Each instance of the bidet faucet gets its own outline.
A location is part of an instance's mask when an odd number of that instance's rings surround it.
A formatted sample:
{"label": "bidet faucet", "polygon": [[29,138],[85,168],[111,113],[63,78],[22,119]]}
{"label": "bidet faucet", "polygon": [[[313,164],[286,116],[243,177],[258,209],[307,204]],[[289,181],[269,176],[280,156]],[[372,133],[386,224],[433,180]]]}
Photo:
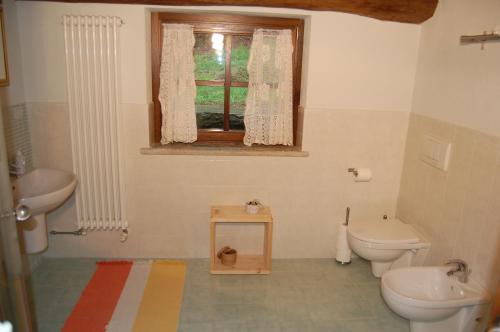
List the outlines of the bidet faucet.
{"label": "bidet faucet", "polygon": [[452,269],[447,272],[447,275],[450,276],[454,275],[457,276],[459,282],[466,283],[468,282],[468,277],[471,273],[471,271],[468,267],[468,264],[464,261],[460,259],[451,259],[446,262],[445,265],[455,265],[455,268]]}

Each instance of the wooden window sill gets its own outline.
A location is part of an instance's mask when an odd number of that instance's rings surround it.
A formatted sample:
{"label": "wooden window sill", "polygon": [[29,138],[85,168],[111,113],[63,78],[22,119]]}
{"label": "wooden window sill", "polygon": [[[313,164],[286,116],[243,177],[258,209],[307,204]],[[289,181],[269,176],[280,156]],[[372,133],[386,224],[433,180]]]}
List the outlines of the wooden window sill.
{"label": "wooden window sill", "polygon": [[242,144],[235,145],[226,145],[222,144],[218,145],[208,144],[191,144],[175,143],[173,144],[152,146],[152,147],[141,148],[139,153],[146,155],[195,155],[218,156],[258,156],[281,157],[306,157],[310,154],[306,151],[302,151],[300,147],[272,146],[255,146],[249,147]]}

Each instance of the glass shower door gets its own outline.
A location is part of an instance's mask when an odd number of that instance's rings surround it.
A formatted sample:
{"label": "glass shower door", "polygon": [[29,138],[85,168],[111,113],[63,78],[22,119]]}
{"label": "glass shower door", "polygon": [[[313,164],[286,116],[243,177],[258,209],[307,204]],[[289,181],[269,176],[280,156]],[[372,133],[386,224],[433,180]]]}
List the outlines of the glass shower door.
{"label": "glass shower door", "polygon": [[18,332],[29,332],[33,331],[26,288],[26,275],[23,271],[23,267],[17,231],[15,215],[13,213],[13,200],[11,186],[8,169],[8,162],[5,143],[4,128],[1,109],[0,110],[0,320],[5,321],[10,321],[14,326],[14,331]]}

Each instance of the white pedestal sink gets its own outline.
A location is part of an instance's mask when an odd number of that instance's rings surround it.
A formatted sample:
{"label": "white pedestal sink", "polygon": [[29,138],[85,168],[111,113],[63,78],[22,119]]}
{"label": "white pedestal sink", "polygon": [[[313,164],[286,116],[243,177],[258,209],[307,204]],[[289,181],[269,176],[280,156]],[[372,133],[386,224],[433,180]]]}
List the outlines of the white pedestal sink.
{"label": "white pedestal sink", "polygon": [[26,253],[30,254],[40,252],[46,249],[48,245],[48,238],[46,224],[46,214],[59,206],[69,197],[76,187],[77,179],[73,173],[61,170],[37,168],[15,180],[13,184],[14,196],[16,203],[28,206],[31,210],[32,220],[23,226],[24,241]]}

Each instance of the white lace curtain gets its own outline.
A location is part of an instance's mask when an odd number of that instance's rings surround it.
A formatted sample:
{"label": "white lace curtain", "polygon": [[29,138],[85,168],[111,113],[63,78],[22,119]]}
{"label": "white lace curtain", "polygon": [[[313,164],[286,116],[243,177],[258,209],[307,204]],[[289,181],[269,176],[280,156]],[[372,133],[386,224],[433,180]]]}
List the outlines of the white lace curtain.
{"label": "white lace curtain", "polygon": [[173,142],[191,143],[197,140],[197,131],[195,107],[196,88],[194,72],[195,66],[194,62],[193,49],[195,41],[192,26],[184,24],[163,24],[163,42],[160,72],[160,77],[159,100],[161,104],[162,118],[162,134],[161,143],[165,144]]}
{"label": "white lace curtain", "polygon": [[293,145],[293,100],[292,93],[293,82],[292,59],[293,50],[291,30],[273,30],[257,29],[254,33],[248,65],[249,79],[248,93],[244,119],[246,130],[244,141],[245,145],[259,144],[272,145]]}

